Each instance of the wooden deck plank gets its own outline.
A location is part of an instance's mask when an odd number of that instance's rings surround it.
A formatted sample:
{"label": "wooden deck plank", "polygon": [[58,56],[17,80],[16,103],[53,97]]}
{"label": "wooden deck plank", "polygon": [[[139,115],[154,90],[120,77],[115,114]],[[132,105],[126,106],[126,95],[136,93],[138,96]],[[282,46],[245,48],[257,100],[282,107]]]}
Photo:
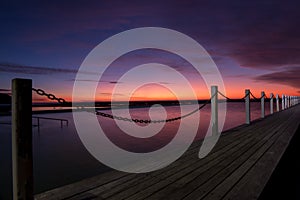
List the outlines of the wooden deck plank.
{"label": "wooden deck plank", "polygon": [[[258,198],[263,189],[279,161],[285,151],[295,132],[300,125],[295,123],[290,123],[285,132],[276,142],[261,158],[249,171],[246,175],[241,178],[241,179],[235,186],[227,195],[224,199],[235,199],[233,198],[242,199],[254,199]],[[297,119],[299,120],[300,116],[298,115]]]}
{"label": "wooden deck plank", "polygon": [[[203,199],[216,188],[219,184],[228,179],[232,174],[232,173],[239,172],[240,169],[251,167],[251,164],[256,162],[265,152],[267,149],[271,147],[281,134],[282,133],[276,132],[273,133],[270,138],[265,139],[258,143],[262,143],[262,144],[252,148],[241,156],[241,157],[237,159],[230,165],[225,168],[222,172],[217,175],[217,177],[214,177],[196,190],[194,191],[193,191],[192,195],[189,195],[187,199]],[[229,180],[229,182],[235,180]],[[243,165],[247,166],[243,167]]]}
{"label": "wooden deck plank", "polygon": [[[265,150],[267,151],[262,152],[258,152],[255,154],[244,163],[241,167],[234,171],[230,176],[211,192],[204,198],[207,199],[220,199],[224,197],[234,186],[238,184],[238,182],[252,167],[256,165],[259,160],[264,156],[268,154],[269,149]],[[287,123],[282,126],[277,132],[281,133],[281,134],[278,139],[274,141],[274,144],[269,148],[272,148],[276,145],[273,145],[279,141],[277,140],[281,140],[282,137],[287,138],[285,133],[288,128],[293,122],[289,123]],[[270,170],[269,166],[259,173],[261,175],[263,171],[268,171]],[[256,157],[260,155],[260,154],[257,153],[262,153],[259,158]],[[264,180],[268,180],[264,175]],[[291,117],[288,119],[292,121]],[[265,185],[259,185],[263,187]],[[261,192],[257,193],[260,194],[260,193]]]}
{"label": "wooden deck plank", "polygon": [[[125,183],[120,187],[114,188],[108,192],[107,192],[104,194],[101,195],[106,198],[116,193],[134,186],[137,185],[142,182],[146,182],[150,180],[151,179],[156,179],[156,182],[158,182],[167,177],[171,175],[175,174],[179,171],[189,166],[192,163],[186,162],[191,160],[190,159],[191,158],[187,157],[188,159],[183,159],[184,163],[183,163],[179,165],[177,161],[175,166],[173,166],[167,167],[162,170],[160,170],[152,173],[151,172],[149,176],[135,179],[133,179]],[[191,156],[195,157],[192,159],[196,161],[196,162],[200,160],[197,159],[197,160],[194,159],[197,155],[199,149],[197,148],[193,155]],[[231,148],[233,145],[233,143],[230,144],[230,146],[226,146],[230,143],[227,143],[222,145],[222,147]],[[96,189],[91,193],[99,195],[101,193]],[[212,159],[218,155],[215,156],[210,158]]]}
{"label": "wooden deck plank", "polygon": [[[197,196],[210,190],[208,188],[212,188],[221,177],[226,177],[226,175],[242,162],[247,159],[247,155],[255,151],[257,147],[261,145],[271,137],[272,137],[272,133],[268,135],[261,135],[260,141],[256,140],[252,140],[252,142],[247,145],[242,145],[242,148],[229,156],[225,157],[224,161],[214,165],[207,166],[208,170],[203,173],[198,174],[198,171],[193,172],[194,176],[194,180],[188,180],[190,181],[171,195],[168,195],[167,199],[181,199],[187,196],[201,188],[201,190]],[[194,198],[196,197],[191,197]]]}
{"label": "wooden deck plank", "polygon": [[[179,188],[174,188],[174,186],[178,187],[179,186],[186,184],[188,179],[185,178],[190,175],[192,172],[192,176],[191,177],[193,178],[198,175],[203,169],[201,169],[202,161],[206,160],[204,159],[209,159],[214,161],[212,165],[216,164],[219,160],[217,158],[221,159],[220,156],[221,155],[223,156],[227,154],[230,155],[235,150],[230,148],[229,149],[225,149],[224,152],[220,152],[214,157],[212,157],[213,154],[201,160],[197,159],[196,158],[196,163],[191,166],[194,168],[190,169],[191,167],[188,168],[190,173],[190,174],[188,173],[184,176],[182,178],[182,171],[179,171],[176,177],[169,177],[168,180],[169,180],[173,179],[171,183],[172,185],[170,186],[174,189],[172,190],[176,190]],[[161,190],[160,192],[156,192],[152,199],[155,199],[158,195],[156,194],[161,193]],[[245,143],[250,142],[245,138],[243,138]],[[162,186],[160,182],[158,182],[159,186],[157,186],[157,189]],[[236,143],[234,142],[240,143],[240,141],[236,141],[234,140],[231,144]],[[185,180],[180,183],[180,179],[185,179]],[[204,166],[206,167],[205,170],[206,170],[210,167]],[[240,146],[243,146],[245,144],[240,144]],[[152,191],[154,188],[155,187],[151,187]],[[250,137],[253,137],[253,135],[250,135]],[[232,150],[230,151],[228,153],[228,150]],[[194,169],[197,169],[195,172]],[[170,188],[166,189],[169,190],[170,190]],[[249,137],[249,134],[248,135]],[[175,182],[176,181],[178,182]]]}
{"label": "wooden deck plank", "polygon": [[[152,178],[152,180],[141,183],[138,188],[129,188],[129,191],[125,191],[116,195],[113,199],[124,198],[125,198],[130,194],[135,194],[139,191],[143,191],[143,193],[144,193],[150,190],[151,191],[155,190],[156,188],[160,188],[166,185],[168,185],[174,182],[174,180],[175,180],[179,179],[193,171],[194,169],[206,164],[210,161],[217,162],[217,158],[221,159],[220,158],[220,156],[224,156],[224,151],[226,152],[229,150],[235,150],[231,147],[234,147],[234,143],[240,144],[238,143],[240,142],[236,141],[231,143],[229,147],[225,149],[222,149],[222,151],[216,153],[201,160],[199,160],[195,155],[194,161],[195,161],[191,166],[191,162],[187,163],[182,169],[182,166],[178,166],[181,168],[175,168],[175,172],[171,171],[167,171],[162,174],[161,174],[159,178]],[[141,192],[136,195],[142,198]],[[245,140],[245,143],[247,143],[247,140]],[[154,185],[157,184],[159,185]]]}
{"label": "wooden deck plank", "polygon": [[[188,166],[188,167],[183,170],[179,170],[179,172],[174,176],[170,176],[162,177],[163,179],[161,182],[159,179],[153,180],[154,184],[147,182],[146,184],[147,186],[142,185],[139,189],[133,188],[129,189],[131,190],[130,194],[135,193],[134,197],[135,196],[139,198],[142,198],[150,194],[155,192],[155,190],[159,190],[159,189],[168,185],[172,185],[174,188],[174,185],[178,185],[180,184],[173,183],[177,180],[182,178],[186,178],[186,174],[193,173],[192,177],[194,177],[200,173],[200,170],[207,170],[211,167],[203,165],[208,163],[203,163],[206,159],[213,160],[213,165],[219,162],[219,159],[221,159],[226,155],[233,155],[231,154],[234,150],[234,148],[232,149],[228,148],[232,151],[226,152],[221,152],[215,157],[209,156],[201,160],[197,159],[196,160],[196,164]],[[119,194],[114,198],[112,199],[117,199],[122,197],[124,198],[128,196],[128,193],[122,192],[124,193]],[[186,181],[182,181],[180,185],[185,184],[186,184]],[[204,169],[200,168],[200,166],[204,166],[206,168]],[[238,144],[241,142],[237,141],[232,142],[232,143],[237,142]],[[245,144],[249,141],[245,139]],[[240,144],[241,148],[244,144]],[[194,171],[195,169],[199,169],[195,172]],[[140,192],[136,193],[138,192],[136,191],[142,191]],[[187,171],[187,173],[183,172]],[[253,135],[250,136],[253,137]]]}
{"label": "wooden deck plank", "polygon": [[112,171],[107,173],[106,173],[78,182],[74,183],[61,187],[42,193],[35,196],[35,199],[45,199],[50,200],[61,199],[65,199],[73,196],[87,191],[94,187],[100,186],[120,178],[128,174],[116,171]]}

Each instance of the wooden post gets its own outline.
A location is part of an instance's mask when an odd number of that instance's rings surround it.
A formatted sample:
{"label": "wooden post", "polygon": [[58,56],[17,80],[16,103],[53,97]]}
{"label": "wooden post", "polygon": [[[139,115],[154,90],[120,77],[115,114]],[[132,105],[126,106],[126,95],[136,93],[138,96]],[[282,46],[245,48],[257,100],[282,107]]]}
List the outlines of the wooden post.
{"label": "wooden post", "polygon": [[251,90],[247,89],[245,91],[245,101],[246,117],[246,124],[250,124],[251,119],[250,112],[250,91]]}
{"label": "wooden post", "polygon": [[33,172],[32,149],[32,80],[26,79],[13,79],[12,82],[12,161],[13,183],[13,200],[33,200]]}
{"label": "wooden post", "polygon": [[280,110],[279,105],[279,95],[277,93],[276,98],[276,108],[277,112],[279,112],[279,108]]}
{"label": "wooden post", "polygon": [[211,86],[211,113],[212,129],[212,135],[214,136],[218,135],[218,87],[216,86]]}
{"label": "wooden post", "polygon": [[265,94],[263,90],[261,93],[261,118],[264,118],[265,116],[265,111],[264,102],[264,98]]}
{"label": "wooden post", "polygon": [[285,108],[285,97],[283,93],[282,95],[282,110],[286,109]]}
{"label": "wooden post", "polygon": [[295,99],[296,101],[296,96],[293,96],[293,105],[297,104],[296,103],[296,102]]}
{"label": "wooden post", "polygon": [[270,114],[273,114],[273,93],[270,93]]}
{"label": "wooden post", "polygon": [[285,109],[287,109],[287,95],[285,95]]}

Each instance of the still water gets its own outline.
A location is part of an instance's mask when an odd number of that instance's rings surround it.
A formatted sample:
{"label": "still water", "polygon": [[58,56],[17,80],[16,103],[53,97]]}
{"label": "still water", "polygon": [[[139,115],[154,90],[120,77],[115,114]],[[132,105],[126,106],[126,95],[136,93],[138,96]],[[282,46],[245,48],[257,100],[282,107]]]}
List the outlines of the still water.
{"label": "still water", "polygon": [[[44,120],[40,119],[40,131],[35,125],[33,128],[33,145],[34,167],[34,181],[35,193],[39,193],[50,189],[70,183],[102,173],[109,170],[111,170],[92,157],[82,144],[76,131],[71,111],[63,113],[57,113],[39,114],[34,116],[57,118],[65,119],[69,120],[69,126],[60,127],[60,121]],[[182,120],[172,122],[165,124],[159,132],[151,137],[145,138],[136,138],[122,132],[113,120],[99,116],[97,117],[100,124],[107,136],[113,143],[126,150],[134,152],[149,152],[157,150],[170,142],[175,135],[181,122],[187,129],[186,134],[190,134],[188,128],[196,115],[200,115],[200,123],[195,140],[199,140],[205,136],[209,124],[210,116],[210,105],[208,105],[200,111]],[[11,116],[0,116],[0,199],[10,199],[12,189],[11,172]],[[245,110],[244,103],[227,103],[227,112],[223,131],[237,126],[243,124],[245,120]],[[130,110],[131,118],[149,119],[149,108],[135,108]],[[251,102],[251,119],[254,120],[260,117],[260,103],[256,102]],[[178,106],[168,106],[165,113],[168,118],[176,117],[180,116],[180,110]],[[155,119],[161,119],[162,114],[154,109],[151,113],[151,117]],[[266,103],[266,115],[269,115],[269,103]],[[121,116],[124,111],[122,109],[118,112]],[[33,125],[37,124],[36,119],[33,119]],[[189,105],[184,106],[189,111]],[[111,111],[102,111],[109,113]],[[126,124],[131,122],[122,122]]]}

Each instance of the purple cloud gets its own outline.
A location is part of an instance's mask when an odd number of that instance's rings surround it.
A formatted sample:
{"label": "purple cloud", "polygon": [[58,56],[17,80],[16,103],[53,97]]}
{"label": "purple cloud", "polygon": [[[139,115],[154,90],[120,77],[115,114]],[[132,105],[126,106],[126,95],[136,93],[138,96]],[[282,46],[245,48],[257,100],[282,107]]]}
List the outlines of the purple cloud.
{"label": "purple cloud", "polygon": [[[0,72],[14,73],[27,74],[39,74],[41,75],[59,73],[77,73],[77,70],[73,69],[59,68],[46,67],[42,67],[23,65],[7,63],[0,63]],[[95,73],[89,72],[83,72],[89,74],[93,74]]]}
{"label": "purple cloud", "polygon": [[255,77],[255,80],[262,81],[266,81],[266,82],[279,84],[288,85],[296,88],[300,88],[300,80],[299,76],[300,72],[300,66],[296,67],[290,67],[284,70],[262,75]]}

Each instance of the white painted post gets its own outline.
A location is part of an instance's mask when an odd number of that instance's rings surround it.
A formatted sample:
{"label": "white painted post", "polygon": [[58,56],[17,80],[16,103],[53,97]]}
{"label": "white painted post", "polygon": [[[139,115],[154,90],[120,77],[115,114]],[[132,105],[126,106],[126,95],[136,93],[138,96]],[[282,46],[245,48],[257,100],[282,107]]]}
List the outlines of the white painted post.
{"label": "white painted post", "polygon": [[212,135],[214,136],[218,135],[218,86],[211,86],[211,113],[212,129]]}
{"label": "white painted post", "polygon": [[273,114],[273,93],[270,93],[270,114]]}
{"label": "white painted post", "polygon": [[283,93],[282,95],[282,110],[286,109],[285,108],[285,97]]}
{"label": "white painted post", "polygon": [[293,105],[295,105],[295,96],[293,96]]}
{"label": "white painted post", "polygon": [[287,109],[287,95],[285,95],[285,109]]}
{"label": "white painted post", "polygon": [[32,80],[28,79],[13,79],[12,82],[12,163],[13,197],[14,200],[33,200],[33,171],[32,148]]}
{"label": "white painted post", "polygon": [[289,102],[289,96],[287,96],[287,108],[291,107],[289,105],[290,100]]}
{"label": "white painted post", "polygon": [[246,124],[250,124],[251,119],[250,112],[250,91],[251,90],[247,89],[245,91],[245,103],[246,119]]}
{"label": "white painted post", "polygon": [[280,95],[276,94],[276,109],[278,113],[279,111],[279,96]]}
{"label": "white painted post", "polygon": [[261,93],[261,118],[264,118],[265,116],[265,111],[264,102],[264,98],[265,94],[263,90]]}
{"label": "white painted post", "polygon": [[296,105],[297,96],[294,96],[294,105]]}

